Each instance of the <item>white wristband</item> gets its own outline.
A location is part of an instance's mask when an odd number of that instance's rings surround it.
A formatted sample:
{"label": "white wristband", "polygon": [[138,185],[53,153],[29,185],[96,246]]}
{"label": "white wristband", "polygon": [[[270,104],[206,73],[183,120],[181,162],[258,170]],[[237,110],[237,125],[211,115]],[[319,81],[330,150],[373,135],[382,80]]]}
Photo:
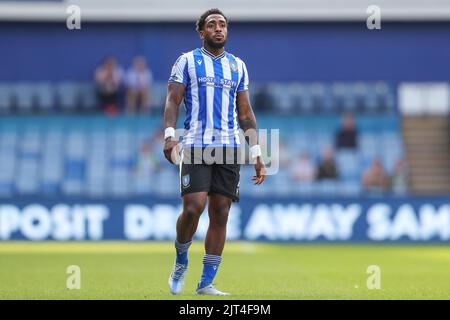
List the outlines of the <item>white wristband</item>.
{"label": "white wristband", "polygon": [[164,140],[165,140],[170,137],[175,137],[175,129],[173,127],[169,127],[165,129]]}
{"label": "white wristband", "polygon": [[255,159],[257,157],[262,155],[260,145],[255,145],[250,148],[250,155],[251,159]]}

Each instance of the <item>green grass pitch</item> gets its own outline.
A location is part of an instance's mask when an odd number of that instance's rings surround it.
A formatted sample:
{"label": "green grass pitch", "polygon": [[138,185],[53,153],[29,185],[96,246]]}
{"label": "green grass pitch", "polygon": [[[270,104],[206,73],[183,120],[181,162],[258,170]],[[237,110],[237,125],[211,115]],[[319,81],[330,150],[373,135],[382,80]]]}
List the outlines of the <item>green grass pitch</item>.
{"label": "green grass pitch", "polygon": [[[326,245],[271,244],[242,242],[228,242],[225,248],[222,263],[215,281],[217,288],[233,294],[226,299],[411,299],[450,299],[450,246],[408,245]],[[197,296],[193,292],[200,276],[203,246],[201,241],[196,241],[189,251],[190,265],[183,294],[173,297],[169,292],[167,282],[174,258],[173,244],[168,242],[0,242],[0,299],[220,299],[224,298]],[[81,290],[68,290],[65,282],[69,276],[66,272],[68,265],[78,265],[81,269]],[[381,289],[368,289],[366,283],[369,276],[367,272],[368,265],[378,265],[381,270]]]}

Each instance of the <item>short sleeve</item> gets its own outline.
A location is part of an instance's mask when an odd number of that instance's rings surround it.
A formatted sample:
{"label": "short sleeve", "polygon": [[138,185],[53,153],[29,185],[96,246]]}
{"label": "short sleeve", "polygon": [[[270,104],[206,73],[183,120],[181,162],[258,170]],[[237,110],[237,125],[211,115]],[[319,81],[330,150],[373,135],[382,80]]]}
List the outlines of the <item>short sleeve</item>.
{"label": "short sleeve", "polygon": [[237,91],[244,91],[248,90],[249,82],[249,78],[247,70],[245,63],[241,60],[240,62],[242,63],[242,76],[239,83]]}
{"label": "short sleeve", "polygon": [[171,82],[183,83],[186,87],[189,81],[188,66],[188,62],[186,57],[183,53],[176,61],[172,68],[172,69],[170,77],[168,81]]}

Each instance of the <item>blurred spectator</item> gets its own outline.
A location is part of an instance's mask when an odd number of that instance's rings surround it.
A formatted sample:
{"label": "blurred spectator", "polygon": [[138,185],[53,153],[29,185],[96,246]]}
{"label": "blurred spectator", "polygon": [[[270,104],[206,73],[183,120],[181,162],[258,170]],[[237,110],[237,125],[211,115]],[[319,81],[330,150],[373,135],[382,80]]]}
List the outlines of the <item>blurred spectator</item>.
{"label": "blurred spectator", "polygon": [[136,162],[135,168],[136,174],[144,176],[150,176],[154,173],[160,169],[160,160],[158,156],[154,151],[150,139],[146,139],[148,140],[143,141],[140,147],[139,153]]}
{"label": "blurred spectator", "polygon": [[370,167],[364,172],[362,184],[367,191],[381,192],[386,191],[389,185],[389,179],[385,172],[381,162],[379,159],[375,159],[372,163]]}
{"label": "blurred spectator", "polygon": [[151,72],[147,65],[146,59],[142,56],[138,56],[134,58],[132,67],[128,71],[126,77],[126,111],[128,114],[143,113],[148,113],[150,110],[150,98],[151,86],[153,81],[153,77]]}
{"label": "blurred spectator", "polygon": [[314,182],[316,175],[316,169],[308,153],[305,152],[300,154],[298,158],[292,162],[290,170],[291,176],[295,182]]}
{"label": "blurred spectator", "polygon": [[334,157],[334,151],[331,147],[327,147],[322,150],[322,156],[320,162],[318,166],[317,180],[328,179],[336,179],[338,178],[338,174]]}
{"label": "blurred spectator", "polygon": [[[163,151],[164,141],[164,128],[160,127],[153,134],[151,138],[151,144],[155,153],[160,155],[160,159],[164,165],[168,164],[170,163],[166,161],[164,157]],[[169,166],[172,167],[172,165]]]}
{"label": "blurred spectator", "polygon": [[391,183],[392,187],[392,191],[397,194],[403,194],[407,193],[408,187],[408,167],[405,159],[403,158],[399,158],[401,159],[398,159],[395,165]]}
{"label": "blurred spectator", "polygon": [[[289,167],[292,155],[291,152],[292,151],[287,141],[282,137],[280,137],[279,144],[279,153],[278,158],[279,162],[279,166],[283,168]],[[275,157],[277,155],[272,154],[271,157]]]}
{"label": "blurred spectator", "polygon": [[116,114],[118,111],[118,104],[119,92],[120,86],[122,82],[123,74],[122,68],[118,65],[116,59],[113,57],[109,57],[95,70],[95,78],[97,94],[98,95],[102,110],[104,110],[107,114],[112,115]]}
{"label": "blurred spectator", "polygon": [[341,129],[337,132],[336,139],[336,148],[349,148],[353,149],[357,148],[357,131],[354,123],[354,119],[352,115],[347,115],[343,117],[342,122]]}

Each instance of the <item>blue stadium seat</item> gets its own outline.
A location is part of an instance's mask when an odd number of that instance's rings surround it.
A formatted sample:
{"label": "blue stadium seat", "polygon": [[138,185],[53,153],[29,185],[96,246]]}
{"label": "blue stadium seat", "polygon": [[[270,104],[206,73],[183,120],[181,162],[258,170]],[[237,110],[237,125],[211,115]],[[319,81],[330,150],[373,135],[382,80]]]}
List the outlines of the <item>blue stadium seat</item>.
{"label": "blue stadium seat", "polygon": [[79,179],[72,179],[68,180],[64,180],[62,184],[62,193],[68,196],[79,196],[84,194],[85,193],[85,189],[83,181]]}
{"label": "blue stadium seat", "polygon": [[297,183],[293,184],[293,194],[299,196],[309,196],[313,195],[315,190],[314,185],[314,183],[308,183],[304,182],[302,183]]}
{"label": "blue stadium seat", "polygon": [[290,180],[290,175],[289,171],[285,168],[280,168],[278,173],[272,176],[268,176],[265,181],[264,183],[265,183],[269,184],[271,189],[273,190],[275,194],[282,195],[290,194],[291,192],[291,187],[290,183],[288,183]]}
{"label": "blue stadium seat", "polygon": [[18,135],[15,131],[9,130],[0,130],[0,192],[0,196],[10,196],[13,192],[15,183],[17,162],[18,164],[17,156],[18,152],[17,151],[18,147],[17,147],[19,139]]}
{"label": "blue stadium seat", "polygon": [[310,90],[309,89],[306,85],[299,83],[294,83],[292,86],[292,90],[294,109],[297,113],[298,112],[305,114],[310,114],[314,112],[313,105],[313,101]]}
{"label": "blue stadium seat", "polygon": [[65,179],[68,180],[80,180],[84,178],[85,162],[82,160],[68,159],[66,160],[65,169]]}
{"label": "blue stadium seat", "polygon": [[17,171],[16,184],[16,188],[19,193],[24,194],[36,194],[39,190],[39,182],[38,178],[40,174],[40,168],[38,159],[28,158],[24,158],[19,161]]}
{"label": "blue stadium seat", "polygon": [[98,108],[99,103],[98,103],[96,90],[95,85],[94,83],[89,82],[87,83],[81,83],[79,84],[80,96],[80,107],[82,111],[89,112],[95,112]]}
{"label": "blue stadium seat", "polygon": [[63,166],[62,162],[61,157],[55,156],[47,156],[43,159],[43,163],[41,169],[42,170],[41,175],[42,179],[41,182],[42,188],[44,193],[49,194],[55,194],[60,191],[59,187],[63,178]]}
{"label": "blue stadium seat", "polygon": [[6,147],[0,146],[0,154],[2,155],[0,158],[0,196],[8,196],[12,194],[14,185],[15,173],[16,161],[17,163],[16,156],[14,151]]}
{"label": "blue stadium seat", "polygon": [[152,193],[153,192],[157,189],[157,187],[152,180],[153,180],[153,176],[156,172],[149,172],[146,174],[139,172],[134,171],[133,173],[132,186],[133,193],[137,195],[147,194],[147,195]]}
{"label": "blue stadium seat", "polygon": [[[83,119],[67,117],[62,118],[44,117],[27,118],[0,119],[0,154],[5,155],[0,158],[0,195],[23,194],[86,195],[93,197],[126,197],[136,195],[178,196],[179,192],[178,170],[163,159],[161,143],[155,142],[152,146],[160,162],[158,167],[148,166],[139,172],[137,159],[143,142],[151,140],[159,125],[159,121],[127,117],[112,119],[89,117]],[[299,183],[292,181],[288,167],[281,167],[277,175],[268,177],[265,183],[257,188],[257,194],[250,178],[254,175],[254,166],[242,166],[240,192],[242,196],[257,196],[264,198],[269,194],[290,195],[302,197],[318,195],[331,196],[335,194],[349,196],[361,194],[360,178],[363,172],[372,162],[374,158],[380,158],[388,171],[392,170],[397,160],[404,155],[403,144],[397,121],[391,117],[376,117],[358,117],[356,121],[359,131],[359,150],[337,150],[335,155],[339,173],[339,181],[324,181],[309,183]],[[317,164],[321,150],[334,142],[334,132],[340,122],[337,116],[279,117],[272,115],[259,117],[259,127],[281,128],[283,137],[286,141],[291,159],[295,159],[302,152],[307,152]]]}
{"label": "blue stadium seat", "polygon": [[364,105],[365,107],[365,112],[371,114],[369,113],[374,113],[377,111],[378,107],[378,103],[375,91],[374,85],[372,84],[368,84],[366,90]]}
{"label": "blue stadium seat", "polygon": [[[341,82],[329,83],[316,81],[308,83],[290,82],[251,83],[250,98],[255,110],[262,111],[272,110],[282,114],[302,113],[311,114],[320,112],[326,114],[337,114],[343,112],[367,112],[368,114],[384,112],[391,113],[395,106],[395,89],[391,84],[381,81],[369,83],[365,82]],[[0,113],[6,113],[11,112],[11,108],[15,105],[20,112],[31,112],[35,106],[39,112],[47,112],[55,109],[65,112],[73,112],[77,110],[94,111],[98,108],[97,96],[94,82],[63,82],[52,84],[47,82],[27,83],[22,83],[9,84],[5,83],[0,84]],[[151,89],[151,100],[152,108],[158,115],[164,108],[167,90],[167,82],[155,82]]]}
{"label": "blue stadium seat", "polygon": [[287,84],[279,83],[268,83],[268,92],[274,102],[274,107],[276,112],[280,114],[291,114],[294,109],[294,105],[293,100],[291,95]]}
{"label": "blue stadium seat", "polygon": [[105,165],[103,161],[92,160],[88,166],[86,174],[86,193],[91,196],[96,197],[103,196],[107,194],[107,185],[109,181],[106,180],[109,175],[110,171],[109,167]]}
{"label": "blue stadium seat", "polygon": [[14,84],[12,89],[16,104],[16,107],[19,113],[30,113],[33,111],[35,92],[33,84],[29,83],[18,83]]}
{"label": "blue stadium seat", "polygon": [[356,107],[356,112],[364,112],[367,110],[366,99],[367,91],[367,87],[366,83],[362,82],[358,82],[353,84],[352,85],[352,89],[354,96]]}
{"label": "blue stadium seat", "polygon": [[358,145],[360,148],[359,152],[360,152],[361,157],[364,159],[372,159],[378,156],[380,151],[380,143],[379,139],[376,134],[362,132],[362,133],[359,134],[358,141]]}
{"label": "blue stadium seat", "polygon": [[255,107],[256,109],[256,95],[259,89],[260,85],[259,83],[252,81],[249,85],[249,98],[251,103],[254,109]]}
{"label": "blue stadium seat", "polygon": [[177,172],[174,170],[165,170],[155,174],[154,183],[159,187],[155,189],[156,194],[163,196],[174,196],[179,194],[179,178]]}
{"label": "blue stadium seat", "polygon": [[15,130],[7,129],[5,130],[0,130],[0,148],[4,148],[6,152],[12,151],[10,152],[15,152],[16,148],[19,143],[20,139],[18,134]]}
{"label": "blue stadium seat", "polygon": [[322,132],[314,135],[314,140],[312,141],[316,141],[317,148],[316,148],[319,152],[323,150],[324,148],[329,147],[333,147],[334,145],[334,135],[330,133]]}
{"label": "blue stadium seat", "polygon": [[336,163],[338,168],[339,176],[345,179],[348,178],[353,178],[358,176],[360,172],[360,164],[358,155],[356,151],[346,150],[338,150],[336,156]]}
{"label": "blue stadium seat", "polygon": [[334,99],[337,109],[341,112],[346,112],[355,113],[357,104],[356,101],[356,96],[354,91],[353,84],[336,82],[332,86],[332,90]]}
{"label": "blue stadium seat", "polygon": [[155,82],[152,87],[151,90],[151,110],[153,111],[160,112],[164,109],[167,91],[167,83],[165,82]]}
{"label": "blue stadium seat", "polygon": [[36,100],[36,104],[38,111],[42,112],[47,113],[54,111],[55,106],[56,94],[55,86],[50,83],[45,82],[41,82],[34,85],[33,90],[35,94]]}
{"label": "blue stadium seat", "polygon": [[131,190],[130,185],[130,171],[125,167],[116,166],[112,166],[108,177],[109,193],[114,196],[124,197],[129,195]]}
{"label": "blue stadium seat", "polygon": [[34,130],[30,129],[23,133],[21,141],[20,150],[23,157],[32,157],[34,158],[40,155],[42,142],[41,137],[40,131],[36,129]]}
{"label": "blue stadium seat", "polygon": [[335,114],[339,111],[338,110],[336,106],[336,102],[334,100],[331,88],[331,85],[325,85],[323,91],[322,111],[327,114]]}
{"label": "blue stadium seat", "polygon": [[42,175],[41,185],[44,193],[49,194],[55,194],[60,192],[60,185],[63,178],[64,162],[63,156],[65,145],[63,144],[64,140],[63,133],[58,130],[50,129],[46,134],[44,138],[41,163]]}
{"label": "blue stadium seat", "polygon": [[62,190],[65,194],[70,196],[77,195],[82,195],[85,190],[84,176],[85,178],[85,161],[82,159],[76,157],[72,158],[68,157],[65,161],[65,176],[64,176],[61,184],[62,186]]}
{"label": "blue stadium seat", "polygon": [[370,113],[389,112],[393,111],[394,103],[393,89],[386,83],[379,81],[381,82],[371,83],[367,85],[367,90],[365,100],[366,112]]}
{"label": "blue stadium seat", "polygon": [[[251,181],[251,179],[254,174],[254,170],[252,166],[241,166],[240,177],[240,181],[247,181]],[[249,183],[244,183],[242,182],[240,185],[240,194],[243,195],[251,195],[255,192],[254,191],[251,184]]]}
{"label": "blue stadium seat", "polygon": [[346,180],[348,181],[343,181],[340,183],[338,195],[345,196],[359,196],[362,191],[362,187],[361,183],[357,180]]}
{"label": "blue stadium seat", "polygon": [[309,85],[307,90],[309,90],[310,96],[309,96],[311,100],[310,102],[312,105],[312,109],[316,112],[329,112],[328,107],[331,107],[330,106],[326,104],[326,89],[324,84],[322,83],[316,82]]}
{"label": "blue stadium seat", "polygon": [[75,112],[79,106],[80,98],[80,91],[78,83],[70,82],[64,82],[58,84],[56,88],[57,92],[58,102],[59,109],[65,112]]}
{"label": "blue stadium seat", "polygon": [[12,112],[12,105],[13,93],[12,86],[8,84],[0,83],[0,114],[7,114]]}
{"label": "blue stadium seat", "polygon": [[51,130],[46,133],[44,139],[41,160],[41,184],[43,192],[47,194],[56,194],[60,192],[60,185],[64,175],[63,173],[64,169],[64,151],[65,145],[63,144],[64,138],[61,131]]}
{"label": "blue stadium seat", "polygon": [[393,94],[390,87],[386,82],[380,81],[376,83],[375,83],[374,87],[375,93],[379,108],[384,112],[388,111],[392,111],[393,107]]}
{"label": "blue stadium seat", "polygon": [[87,152],[87,138],[82,130],[73,131],[68,133],[66,137],[66,146],[67,158],[70,160],[78,160],[85,159]]}
{"label": "blue stadium seat", "polygon": [[336,195],[338,192],[339,188],[339,184],[337,180],[327,179],[326,179],[316,182],[316,191],[317,191],[319,195],[328,196]]}
{"label": "blue stadium seat", "polygon": [[88,138],[90,151],[88,152],[86,160],[87,161],[86,176],[86,193],[93,197],[100,197],[104,196],[108,193],[107,186],[107,178],[110,172],[110,168],[109,163],[112,140],[106,131],[95,131],[90,134]]}

